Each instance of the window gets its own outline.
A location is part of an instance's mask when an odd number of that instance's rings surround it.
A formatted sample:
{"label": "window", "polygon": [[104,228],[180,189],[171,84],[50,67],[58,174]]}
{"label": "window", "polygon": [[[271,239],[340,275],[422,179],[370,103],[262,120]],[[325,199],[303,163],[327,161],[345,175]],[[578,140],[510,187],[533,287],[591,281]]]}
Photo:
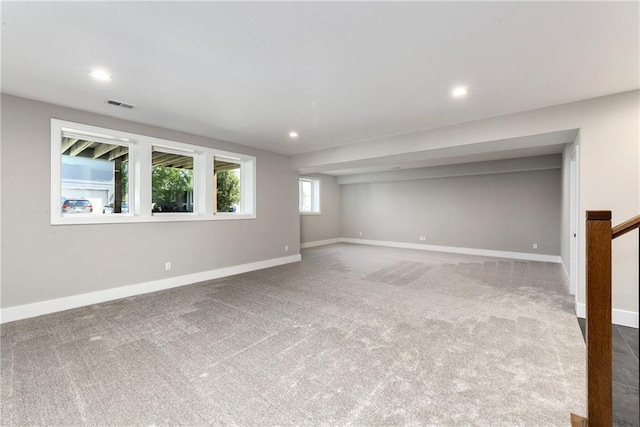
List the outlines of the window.
{"label": "window", "polygon": [[85,214],[99,215],[128,213],[128,198],[129,190],[128,167],[130,146],[117,141],[101,142],[98,137],[64,130],[61,137],[60,156],[60,189],[61,193],[59,210],[58,214],[64,217]]}
{"label": "window", "polygon": [[237,160],[216,156],[214,160],[214,177],[213,181],[214,187],[214,212],[219,213],[234,213],[242,210],[240,205],[241,201],[241,165]]}
{"label": "window", "polygon": [[194,212],[194,157],[189,155],[178,154],[165,149],[154,148],[152,152],[152,166],[151,170],[152,194],[152,212],[157,213]]}
{"label": "window", "polygon": [[308,178],[299,178],[299,211],[303,214],[320,214],[320,180]]}
{"label": "window", "polygon": [[179,221],[255,218],[255,157],[198,146],[52,119],[52,147],[51,224],[130,222]]}

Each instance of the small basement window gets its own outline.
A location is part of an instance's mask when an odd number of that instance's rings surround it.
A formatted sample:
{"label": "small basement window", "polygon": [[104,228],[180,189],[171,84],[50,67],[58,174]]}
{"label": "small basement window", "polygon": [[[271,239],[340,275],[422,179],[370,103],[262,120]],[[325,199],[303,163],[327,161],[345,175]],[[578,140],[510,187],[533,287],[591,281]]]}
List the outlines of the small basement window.
{"label": "small basement window", "polygon": [[320,179],[304,178],[299,178],[299,212],[302,214],[320,214]]}
{"label": "small basement window", "polygon": [[238,213],[243,212],[242,201],[242,168],[237,159],[216,156],[214,160],[214,177],[213,181],[214,189],[214,212],[219,213]]}
{"label": "small basement window", "polygon": [[59,214],[63,217],[73,217],[84,214],[90,214],[94,216],[117,214],[128,214],[129,178],[129,159],[130,145],[116,141],[103,142],[92,136],[67,132],[63,132],[60,150],[60,196]]}
{"label": "small basement window", "polygon": [[194,157],[191,155],[178,154],[169,150],[154,147],[152,153],[152,211],[159,214],[164,213],[194,213]]}

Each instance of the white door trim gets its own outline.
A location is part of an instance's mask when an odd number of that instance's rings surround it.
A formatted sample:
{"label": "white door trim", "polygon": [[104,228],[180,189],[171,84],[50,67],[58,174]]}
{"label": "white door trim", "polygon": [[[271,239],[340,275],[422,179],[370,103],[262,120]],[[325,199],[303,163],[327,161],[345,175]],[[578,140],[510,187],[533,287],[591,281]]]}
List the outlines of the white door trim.
{"label": "white door trim", "polygon": [[569,239],[570,263],[569,270],[569,279],[570,277],[569,290],[570,294],[575,295],[575,302],[577,306],[579,292],[578,288],[579,278],[579,247],[580,237],[579,182],[579,146],[576,145],[571,156],[570,163],[570,181],[569,185],[570,197],[570,216],[569,220],[570,224],[569,230],[570,234]]}

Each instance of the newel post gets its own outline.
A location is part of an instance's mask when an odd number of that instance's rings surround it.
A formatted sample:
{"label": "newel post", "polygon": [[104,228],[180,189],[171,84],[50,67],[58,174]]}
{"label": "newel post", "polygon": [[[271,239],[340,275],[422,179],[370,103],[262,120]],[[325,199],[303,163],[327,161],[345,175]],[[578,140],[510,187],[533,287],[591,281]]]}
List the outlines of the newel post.
{"label": "newel post", "polygon": [[586,302],[587,384],[588,422],[590,426],[612,426],[612,325],[611,319],[612,307],[611,292],[612,240],[611,211],[586,211]]}

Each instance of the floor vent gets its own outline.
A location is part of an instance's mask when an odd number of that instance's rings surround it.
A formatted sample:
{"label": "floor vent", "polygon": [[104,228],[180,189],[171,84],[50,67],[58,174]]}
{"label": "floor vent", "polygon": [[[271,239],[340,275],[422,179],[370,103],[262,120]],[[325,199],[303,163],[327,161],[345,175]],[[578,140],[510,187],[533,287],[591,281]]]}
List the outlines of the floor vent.
{"label": "floor vent", "polygon": [[120,101],[114,100],[109,99],[108,101],[107,99],[107,104],[113,105],[119,107],[121,107],[127,109],[135,109],[136,107],[136,105],[125,103]]}

